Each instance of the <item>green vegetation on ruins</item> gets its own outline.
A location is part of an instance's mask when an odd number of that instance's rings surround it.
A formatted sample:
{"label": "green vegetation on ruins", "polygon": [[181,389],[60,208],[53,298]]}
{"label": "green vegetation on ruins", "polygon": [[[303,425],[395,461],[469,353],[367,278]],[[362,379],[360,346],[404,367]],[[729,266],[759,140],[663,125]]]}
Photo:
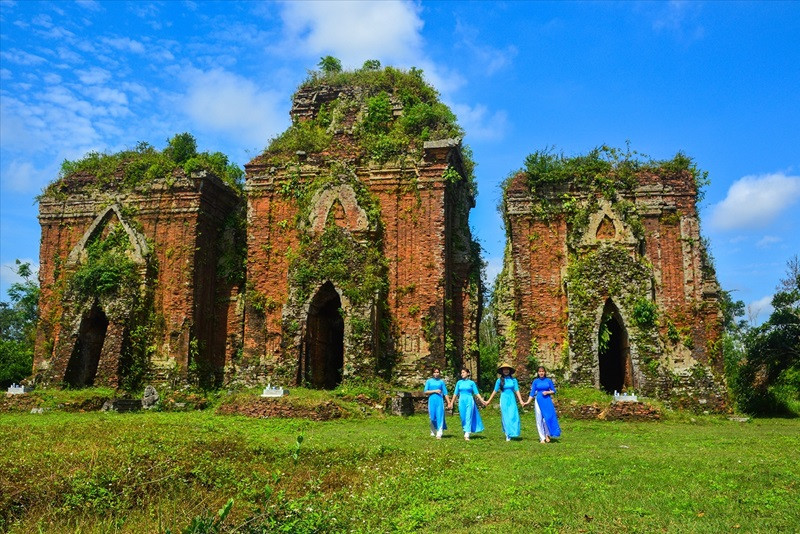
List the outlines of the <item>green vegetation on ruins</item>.
{"label": "green vegetation on ruins", "polygon": [[[328,56],[320,61],[320,70],[310,71],[309,77],[300,87],[296,95],[305,91],[331,89],[339,92],[335,98],[322,104],[311,119],[297,121],[284,132],[271,141],[265,152],[266,157],[277,162],[294,157],[298,150],[310,154],[346,151],[350,154],[357,148],[358,157],[381,163],[408,155],[420,157],[425,141],[463,138],[464,133],[452,111],[440,101],[438,92],[424,80],[422,70],[413,67],[407,71],[391,67],[380,68],[380,63],[374,60],[367,61],[361,69],[343,72],[337,59]],[[473,194],[477,191],[474,182],[474,163],[469,146],[462,148],[463,171]],[[348,133],[346,140],[341,136]]]}
{"label": "green vegetation on ruins", "polygon": [[228,185],[238,191],[242,189],[244,173],[238,166],[230,162],[227,156],[220,152],[198,152],[195,138],[190,134],[185,132],[169,138],[166,149],[159,151],[147,142],[139,142],[135,148],[113,153],[90,152],[82,158],[74,161],[66,160],[62,163],[58,179],[47,186],[42,195],[43,197],[58,196],[65,181],[73,176],[88,175],[94,178],[94,186],[101,190],[110,187],[122,190],[131,190],[162,180],[168,183],[181,173],[188,176],[195,172],[206,170],[215,175]]}
{"label": "green vegetation on ruins", "polygon": [[693,179],[698,202],[702,201],[704,187],[708,186],[708,173],[698,168],[694,160],[680,151],[671,160],[656,160],[632,150],[628,146],[625,150],[603,145],[592,150],[588,154],[571,157],[555,153],[552,148],[534,152],[526,157],[523,170],[532,193],[541,193],[546,186],[567,185],[576,186],[584,190],[603,194],[610,201],[615,200],[617,191],[631,191],[637,184],[639,175],[645,173],[654,173],[672,175],[686,172]]}
{"label": "green vegetation on ruins", "polygon": [[131,247],[129,237],[122,224],[116,224],[108,233],[105,238],[96,235],[86,246],[87,260],[81,264],[71,277],[72,289],[83,297],[98,297],[110,295],[114,295],[122,289],[138,287],[139,275],[135,262],[131,260],[128,253]]}

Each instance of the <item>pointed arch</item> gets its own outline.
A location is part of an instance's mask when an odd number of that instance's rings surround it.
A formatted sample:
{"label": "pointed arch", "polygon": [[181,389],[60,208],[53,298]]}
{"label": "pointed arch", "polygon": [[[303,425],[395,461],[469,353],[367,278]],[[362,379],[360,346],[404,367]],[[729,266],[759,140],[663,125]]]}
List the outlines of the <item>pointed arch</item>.
{"label": "pointed arch", "polygon": [[583,246],[595,246],[598,240],[608,240],[631,246],[636,246],[638,242],[633,233],[614,210],[609,202],[605,200],[599,200],[599,209],[589,217],[589,223],[582,237],[580,244]]}
{"label": "pointed arch", "polygon": [[628,333],[621,314],[614,301],[610,297],[606,299],[597,333],[598,343],[598,386],[607,392],[620,391],[626,388],[634,388],[633,372]]}
{"label": "pointed arch", "polygon": [[314,388],[333,389],[341,382],[344,363],[344,319],[341,314],[342,300],[339,293],[330,281],[325,281],[311,300],[308,309],[304,337],[302,344],[300,372],[302,380]]}
{"label": "pointed arch", "polygon": [[70,252],[67,258],[67,265],[73,265],[81,262],[84,258],[85,249],[92,239],[99,235],[109,222],[114,218],[118,220],[128,236],[132,249],[132,257],[133,261],[140,265],[144,265],[148,256],[150,251],[144,236],[136,230],[123,218],[119,204],[112,204],[99,213],[86,231]]}
{"label": "pointed arch", "polygon": [[335,186],[322,189],[314,195],[311,201],[312,208],[308,218],[309,228],[312,233],[318,233],[322,232],[332,207],[336,204],[335,209],[342,211],[337,215],[342,218],[342,227],[354,232],[361,232],[369,230],[369,221],[365,210],[359,204],[353,187],[348,184],[340,184]]}
{"label": "pointed arch", "polygon": [[64,374],[64,382],[73,387],[79,387],[92,386],[96,377],[109,323],[109,319],[96,300],[89,310],[81,318],[76,340]]}

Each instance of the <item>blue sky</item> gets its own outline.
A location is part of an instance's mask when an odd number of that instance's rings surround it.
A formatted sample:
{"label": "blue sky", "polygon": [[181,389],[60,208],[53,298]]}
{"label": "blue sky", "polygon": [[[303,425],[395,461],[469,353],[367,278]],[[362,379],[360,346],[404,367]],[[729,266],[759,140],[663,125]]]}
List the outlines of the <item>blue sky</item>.
{"label": "blue sky", "polygon": [[479,193],[470,221],[485,250],[490,281],[499,269],[505,239],[497,209],[500,182],[532,151],[551,146],[572,156],[602,144],[630,147],[655,158],[669,158],[682,149],[711,175],[701,212],[703,233],[710,238],[721,285],[750,305],[753,320],[762,320],[769,311],[768,302],[788,260],[800,250],[800,2],[553,2],[194,2],[173,0],[164,2],[0,1],[0,289],[4,299],[16,257],[37,263],[40,233],[34,196],[57,175],[62,160],[79,158],[89,150],[116,151],[146,140],[160,149],[175,132],[193,132],[201,150],[221,150],[241,166],[265,147],[269,139],[287,127],[291,93],[323,55],[333,54],[353,69],[369,58],[400,67],[419,66],[457,114],[475,154]]}

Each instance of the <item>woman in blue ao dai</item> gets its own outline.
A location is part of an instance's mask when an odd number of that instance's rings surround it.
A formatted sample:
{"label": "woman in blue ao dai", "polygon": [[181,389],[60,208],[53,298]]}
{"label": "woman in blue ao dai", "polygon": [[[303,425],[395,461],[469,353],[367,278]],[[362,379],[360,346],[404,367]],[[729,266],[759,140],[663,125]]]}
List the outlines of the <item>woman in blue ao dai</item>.
{"label": "woman in blue ao dai", "polygon": [[520,418],[517,406],[517,401],[524,406],[525,404],[519,392],[519,387],[517,379],[512,376],[516,370],[510,364],[504,363],[500,365],[497,372],[501,376],[497,379],[494,390],[485,404],[487,404],[491,402],[497,392],[500,392],[500,404],[502,428],[507,441],[520,436]]}
{"label": "woman in blue ao dai", "polygon": [[470,372],[467,368],[462,368],[461,373],[461,379],[456,383],[453,394],[448,407],[452,408],[456,397],[459,396],[459,413],[465,440],[470,440],[470,434],[483,431],[484,427],[474,399],[475,395],[482,404],[486,404],[484,400],[479,393],[476,383],[470,379]]}
{"label": "woman in blue ao dai", "polygon": [[532,383],[529,397],[525,404],[528,404],[535,399],[535,409],[537,428],[541,443],[550,442],[550,437],[560,437],[561,432],[552,398],[556,391],[555,385],[551,379],[546,376],[546,371],[544,367],[540,366],[537,372],[538,376]]}
{"label": "woman in blue ao dai", "polygon": [[433,368],[433,376],[426,381],[424,389],[424,394],[428,396],[428,407],[430,422],[431,436],[441,439],[443,430],[447,428],[445,418],[445,402],[450,403],[448,391],[445,382],[441,377],[440,368]]}

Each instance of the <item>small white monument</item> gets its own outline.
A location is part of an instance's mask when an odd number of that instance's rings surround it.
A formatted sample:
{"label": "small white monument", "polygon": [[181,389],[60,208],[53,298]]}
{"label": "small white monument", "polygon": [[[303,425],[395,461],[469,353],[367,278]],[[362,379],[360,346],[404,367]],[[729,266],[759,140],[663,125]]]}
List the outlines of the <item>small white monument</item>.
{"label": "small white monument", "polygon": [[284,389],[281,387],[274,387],[268,384],[264,389],[260,397],[280,397],[284,395]]}
{"label": "small white monument", "polygon": [[8,387],[7,394],[12,395],[16,395],[28,393],[30,390],[30,388],[14,383]]}
{"label": "small white monument", "polygon": [[636,395],[632,393],[628,394],[629,393],[618,393],[615,389],[614,394],[614,402],[638,402],[638,399]]}

